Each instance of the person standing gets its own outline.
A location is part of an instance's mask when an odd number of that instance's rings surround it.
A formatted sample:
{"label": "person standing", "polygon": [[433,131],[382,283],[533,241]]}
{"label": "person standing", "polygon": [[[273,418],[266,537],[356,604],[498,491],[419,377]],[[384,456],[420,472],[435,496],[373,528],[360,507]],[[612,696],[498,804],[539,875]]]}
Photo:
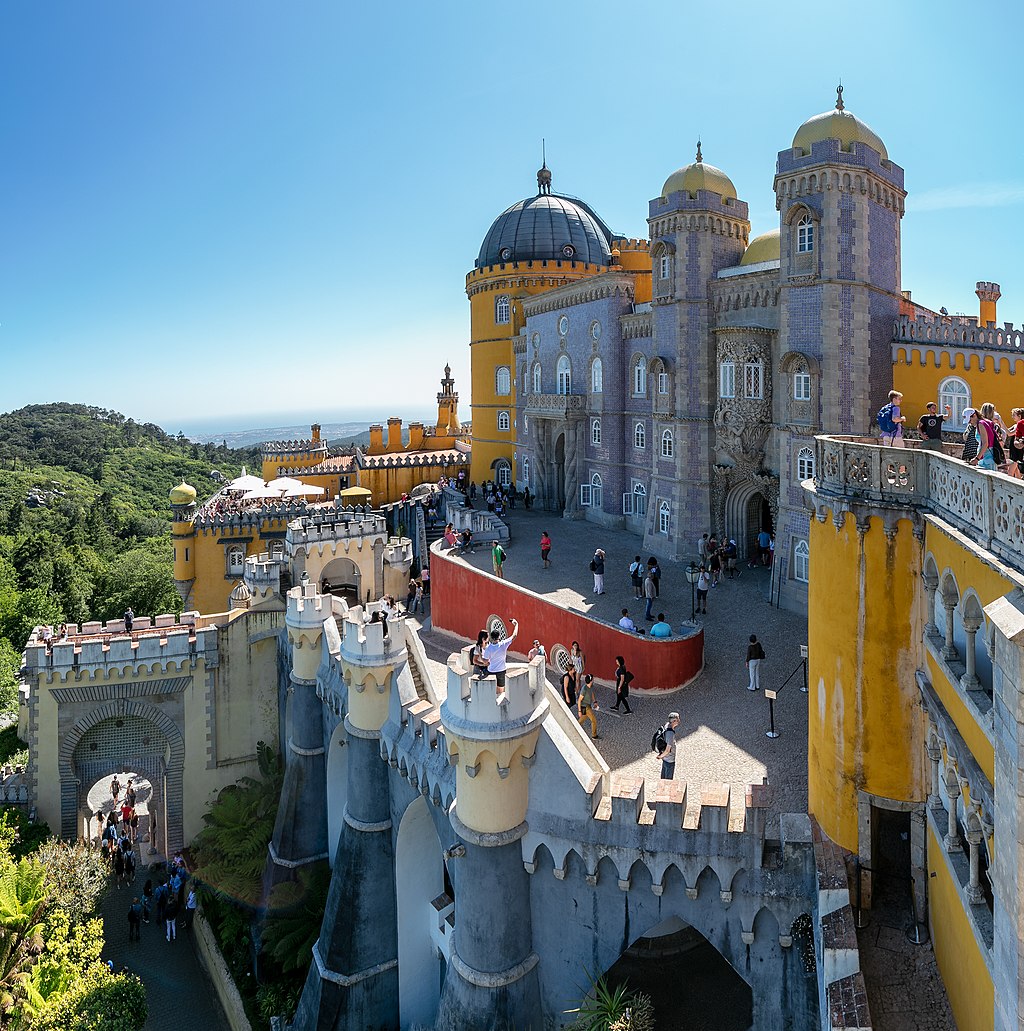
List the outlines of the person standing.
{"label": "person standing", "polygon": [[636,555],[632,564],[630,565],[629,570],[635,600],[640,600],[643,595],[644,567],[640,555]]}
{"label": "person standing", "polygon": [[605,552],[599,548],[595,552],[590,567],[594,577],[594,584],[593,593],[600,595],[604,593]]}
{"label": "person standing", "polygon": [[481,630],[478,634],[477,642],[471,654],[471,661],[476,679],[482,679],[486,678],[488,671],[488,663],[484,653],[487,643],[488,634],[486,630]]}
{"label": "person standing", "polygon": [[676,712],[670,712],[668,722],[662,730],[662,736],[665,746],[658,751],[657,756],[662,761],[661,780],[674,780],[676,757],[676,747],[675,734],[680,722],[680,715]]}
{"label": "person standing", "polygon": [[766,657],[763,647],[757,639],[756,634],[750,634],[746,658],[749,680],[747,687],[748,691],[756,691],[760,689],[759,672],[761,663]]}
{"label": "person standing", "polygon": [[632,711],[629,705],[628,697],[630,684],[634,678],[633,674],[628,670],[623,656],[616,656],[615,684],[616,698],[615,704],[611,708],[618,713],[622,705],[626,714],[630,714]]}
{"label": "person standing", "polygon": [[596,741],[600,736],[597,729],[596,711],[598,707],[594,698],[593,679],[591,674],[584,674],[582,685],[577,700],[578,718],[581,725],[586,721],[590,721],[591,731],[591,739]]}
{"label": "person standing", "polygon": [[926,406],[926,410],[919,420],[917,427],[922,437],[921,449],[937,451],[942,451],[942,425],[944,420],[950,418],[951,408],[946,405],[943,416],[938,414],[938,405],[934,402],[928,402]]}
{"label": "person standing", "polygon": [[532,646],[527,655],[528,662],[532,662],[535,658],[540,657],[546,660],[546,650],[539,640],[535,639]]}
{"label": "person standing", "polygon": [[132,631],[134,616],[133,609],[129,606],[126,610],[123,617],[126,631],[129,635]]}
{"label": "person standing", "polygon": [[550,568],[550,554],[552,543],[547,531],[542,532],[540,540],[540,551],[543,568]]}
{"label": "person standing", "polygon": [[134,897],[128,910],[129,942],[141,940],[140,933],[140,929],[142,917],[142,907],[138,897]]}
{"label": "person standing", "polygon": [[492,548],[492,567],[495,575],[504,580],[503,571],[503,565],[506,555],[504,550],[500,542],[496,540]]}
{"label": "person standing", "polygon": [[186,930],[190,931],[195,918],[195,914],[197,907],[197,896],[194,886],[190,886],[187,896],[185,907],[186,912],[184,925]]}
{"label": "person standing", "polygon": [[488,664],[487,669],[488,675],[494,675],[496,682],[496,695],[500,695],[504,689],[506,680],[507,660],[507,651],[517,636],[519,627],[518,620],[513,617],[510,621],[514,631],[502,640],[499,630],[495,628],[490,631],[489,641],[483,652]]}
{"label": "person standing", "polygon": [[164,909],[164,919],[166,931],[166,940],[169,942],[176,940],[176,923],[179,907],[178,897],[176,893],[169,893],[166,902]]}
{"label": "person standing", "polygon": [[877,420],[881,434],[881,441],[883,445],[903,448],[905,446],[903,435],[903,425],[906,421],[906,417],[901,414],[902,393],[894,389],[888,393],[888,403],[881,408],[877,416]]}
{"label": "person standing", "polygon": [[707,614],[706,603],[711,584],[711,579],[709,574],[705,567],[701,565],[697,582],[697,605],[696,612],[699,613]]}
{"label": "person standing", "polygon": [[980,443],[976,417],[978,412],[972,408],[965,408],[964,415],[966,425],[963,435],[964,446],[961,458],[966,463],[971,465],[978,454]]}
{"label": "person standing", "polygon": [[708,549],[709,533],[704,533],[698,543],[697,548],[699,564],[704,564],[706,561],[708,553]]}
{"label": "person standing", "polygon": [[647,565],[654,584],[656,597],[660,598],[660,582],[661,574],[660,567],[656,558],[652,556],[647,559]]}
{"label": "person standing", "polygon": [[656,589],[653,577],[649,570],[644,581],[645,615],[645,620],[649,621],[653,621],[652,610],[652,606],[656,596]]}

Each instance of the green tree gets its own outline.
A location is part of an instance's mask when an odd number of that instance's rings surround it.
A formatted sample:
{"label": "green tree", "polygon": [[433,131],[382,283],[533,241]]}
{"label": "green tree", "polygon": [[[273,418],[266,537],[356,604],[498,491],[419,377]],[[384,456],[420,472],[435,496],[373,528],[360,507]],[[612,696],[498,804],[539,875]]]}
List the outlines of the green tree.
{"label": "green tree", "polygon": [[67,916],[72,925],[77,925],[96,909],[101,896],[108,884],[109,868],[99,851],[80,841],[68,842],[49,837],[36,851],[36,858],[45,865],[47,885],[61,909]]}
{"label": "green tree", "polygon": [[92,969],[44,1009],[32,1025],[33,1031],[142,1031],[148,1015],[145,990],[141,981],[132,974],[112,974],[101,967]]}
{"label": "green tree", "polygon": [[168,564],[144,548],[136,548],[111,561],[99,579],[92,600],[92,613],[95,619],[116,619],[130,606],[137,614],[156,615],[169,612],[181,613],[181,601],[174,584],[173,573]]}
{"label": "green tree", "polygon": [[57,600],[49,593],[40,589],[31,589],[18,594],[0,590],[0,636],[7,638],[17,652],[22,652],[32,630],[35,626],[46,624],[54,626],[64,621],[63,613]]}
{"label": "green tree", "polygon": [[24,508],[23,503],[17,499],[12,501],[7,516],[5,528],[5,533],[12,536],[17,534],[22,524]]}
{"label": "green tree", "polygon": [[6,1013],[12,1010],[25,995],[27,986],[31,980],[31,967],[43,946],[43,930],[48,898],[45,882],[45,870],[41,864],[29,859],[22,859],[18,863],[6,862],[0,873],[0,1010]]}
{"label": "green tree", "polygon": [[263,952],[271,957],[285,973],[306,969],[313,945],[318,938],[332,872],[327,863],[323,862],[300,868],[297,880],[280,882],[271,891],[269,901],[269,914],[265,924],[262,939]]}

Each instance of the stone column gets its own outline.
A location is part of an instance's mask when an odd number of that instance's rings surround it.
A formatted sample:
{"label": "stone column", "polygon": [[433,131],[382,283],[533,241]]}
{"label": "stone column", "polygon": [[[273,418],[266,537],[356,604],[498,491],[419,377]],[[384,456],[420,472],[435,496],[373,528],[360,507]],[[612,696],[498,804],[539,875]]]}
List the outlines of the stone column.
{"label": "stone column", "polygon": [[927,749],[927,753],[931,764],[931,789],[928,799],[928,807],[933,808],[940,808],[942,804],[940,794],[940,779],[941,747],[933,726],[932,726]]}
{"label": "stone column", "polygon": [[577,518],[581,515],[579,491],[580,480],[579,475],[579,456],[580,450],[578,438],[578,422],[567,421],[564,425],[565,447],[564,480],[563,487],[565,498],[565,504],[564,515]]}
{"label": "stone column", "polygon": [[284,744],[285,774],[264,883],[267,890],[280,881],[295,879],[298,868],[328,858],[327,846],[325,751],[323,745],[322,705],[316,693],[316,674],[320,659],[323,621],[330,616],[329,601],[326,606],[317,586],[304,573],[301,584],[287,593],[286,627],[292,658]]}
{"label": "stone column", "polygon": [[958,659],[958,653],[954,644],[954,612],[956,600],[943,593],[943,602],[945,609],[945,642],[941,653],[943,658],[948,661]]}
{"label": "stone column", "polygon": [[383,624],[362,624],[358,610],[343,619],[340,661],[347,689],[348,778],[347,803],[321,930],[293,1026],[296,1031],[362,1031],[366,1028],[397,1028],[399,1024],[397,918],[388,766],[380,756],[380,731],[386,719],[394,673],[407,659],[402,616],[389,619],[389,638],[383,638]]}
{"label": "stone column", "polygon": [[985,895],[980,885],[979,856],[979,850],[983,838],[980,820],[976,811],[972,811],[967,821],[966,837],[969,847],[970,869],[970,877],[967,892],[967,899],[971,905],[985,904]]}
{"label": "stone column", "polygon": [[922,573],[922,579],[926,593],[927,617],[924,630],[926,635],[940,632],[934,622],[934,603],[939,581],[937,575],[925,573]]}
{"label": "stone column", "polygon": [[982,624],[982,619],[975,615],[964,614],[961,619],[967,638],[965,652],[966,673],[961,677],[961,685],[965,691],[975,690],[980,687],[980,681],[976,674],[975,644],[976,634]]}
{"label": "stone column", "polygon": [[435,1028],[442,1031],[482,1028],[511,1031],[543,1027],[536,954],[533,950],[529,876],[523,865],[521,838],[525,835],[530,775],[541,724],[549,708],[544,693],[543,659],[528,666],[509,669],[505,694],[499,704],[492,679],[472,680],[462,657],[450,659],[448,696],[440,711],[453,766],[457,767],[457,792],[449,817],[460,844],[449,853],[458,856],[450,863],[456,894],[455,925],[450,961]]}
{"label": "stone column", "polygon": [[948,802],[948,819],[947,832],[943,840],[943,844],[947,852],[962,852],[962,843],[959,836],[956,814],[957,806],[957,800],[961,794],[959,782],[955,771],[950,767],[947,771],[945,779]]}

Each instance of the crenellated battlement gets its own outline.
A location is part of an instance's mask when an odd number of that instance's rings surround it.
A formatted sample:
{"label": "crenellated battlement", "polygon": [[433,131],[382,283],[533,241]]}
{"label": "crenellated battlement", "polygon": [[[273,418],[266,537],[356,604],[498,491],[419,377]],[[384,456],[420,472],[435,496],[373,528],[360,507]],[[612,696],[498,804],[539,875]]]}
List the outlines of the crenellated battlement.
{"label": "crenellated battlement", "polygon": [[305,548],[308,554],[310,548],[336,542],[385,537],[388,533],[384,516],[366,507],[351,509],[347,514],[332,510],[315,518],[305,518],[289,523],[286,538],[289,553],[294,554],[296,549]]}
{"label": "crenellated battlement", "polygon": [[449,657],[447,698],[442,710],[442,718],[446,727],[470,738],[495,739],[511,734],[517,736],[530,727],[547,708],[544,690],[545,676],[545,661],[540,657],[530,663],[509,665],[507,673],[505,688],[499,692],[494,676],[480,678],[472,673],[472,645]]}
{"label": "crenellated battlement", "polygon": [[470,455],[467,444],[465,450],[458,447],[435,451],[408,453],[391,453],[379,455],[371,455],[361,452],[358,457],[358,462],[361,468],[444,467],[470,465]]}
{"label": "crenellated battlement", "polygon": [[343,613],[338,621],[341,629],[340,657],[345,661],[358,665],[379,666],[398,663],[404,652],[404,617],[398,614],[391,614],[386,623],[371,621],[374,614],[383,611],[383,602],[377,601],[353,607],[344,605]]}
{"label": "crenellated battlement", "polygon": [[413,559],[413,545],[411,539],[404,537],[390,537],[385,545],[384,554],[384,562],[393,567],[403,567],[407,570],[411,566]]}
{"label": "crenellated battlement", "polygon": [[904,315],[894,321],[893,343],[935,343],[966,347],[1019,351],[1024,349],[1024,330],[1014,327],[1012,323],[1005,323],[1002,328],[979,325],[978,318],[961,316],[937,316],[929,319],[912,317]]}
{"label": "crenellated battlement", "polygon": [[312,581],[304,574],[301,583],[287,592],[287,607],[286,624],[289,628],[302,629],[319,629],[323,622],[333,614],[331,596],[320,594],[318,583]]}
{"label": "crenellated battlement", "polygon": [[245,583],[251,587],[265,588],[270,587],[276,591],[279,587],[281,570],[284,563],[283,559],[273,558],[264,551],[257,556],[249,556],[245,561],[244,574],[243,578]]}
{"label": "crenellated battlement", "polygon": [[611,246],[620,250],[620,252],[626,250],[631,251],[650,252],[650,241],[645,238],[628,238],[614,237],[611,242]]}
{"label": "crenellated battlement", "polygon": [[257,528],[268,522],[287,521],[306,515],[311,509],[310,504],[303,500],[279,500],[269,499],[257,506],[218,512],[213,507],[205,507],[197,511],[193,523],[195,529],[215,532],[227,530],[241,530]]}

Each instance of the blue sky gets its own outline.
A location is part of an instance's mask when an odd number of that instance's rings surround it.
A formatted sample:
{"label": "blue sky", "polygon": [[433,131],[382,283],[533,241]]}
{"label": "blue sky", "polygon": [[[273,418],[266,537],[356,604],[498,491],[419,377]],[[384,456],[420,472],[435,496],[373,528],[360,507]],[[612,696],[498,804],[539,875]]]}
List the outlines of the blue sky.
{"label": "blue sky", "polygon": [[927,305],[976,313],[975,281],[1001,283],[1000,321],[1024,320],[1024,267],[1017,256],[1024,208],[1024,145],[1018,132],[1020,91],[1001,41],[1020,38],[1019,13],[968,13],[949,2],[845,5],[701,5],[637,3],[395,4],[181,0],[174,4],[9,0],[0,9],[1,246],[0,251],[0,411],[56,399],[98,404],[176,430],[427,412],[447,360],[468,403],[468,309],[463,282],[491,220],[510,203],[533,193],[543,136],[556,190],[584,197],[616,231],[646,236],[646,207],[671,171],[691,160],[699,133],[707,161],[727,170],[750,209],[755,234],[776,225],[772,184],[775,158],[805,118],[834,105],[836,80],[842,76],[846,105],[884,138],[891,158],[905,168],[909,195],[903,226],[903,287]]}

